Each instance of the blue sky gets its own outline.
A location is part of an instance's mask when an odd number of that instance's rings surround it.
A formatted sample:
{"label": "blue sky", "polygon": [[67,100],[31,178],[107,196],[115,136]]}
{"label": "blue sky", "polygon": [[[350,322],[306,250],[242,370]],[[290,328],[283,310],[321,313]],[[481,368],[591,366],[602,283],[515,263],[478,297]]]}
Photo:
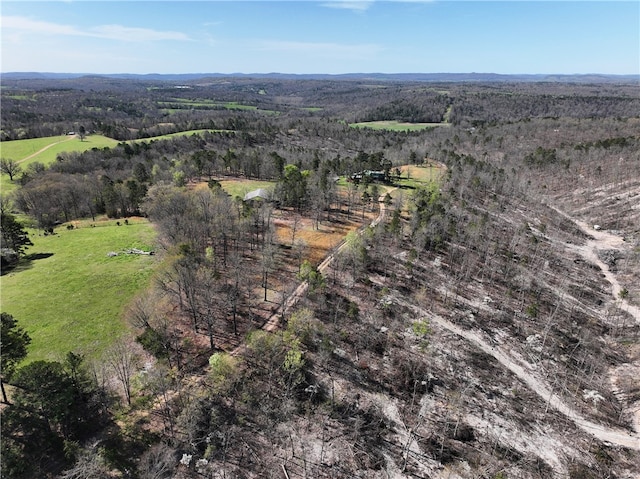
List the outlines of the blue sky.
{"label": "blue sky", "polygon": [[7,1],[1,3],[1,47],[0,68],[1,72],[20,71],[91,73],[355,73],[400,73],[475,72],[512,74],[523,73],[573,73],[640,74],[640,1],[499,1],[419,0],[233,1],[112,1],[78,0],[36,2],[27,0]]}

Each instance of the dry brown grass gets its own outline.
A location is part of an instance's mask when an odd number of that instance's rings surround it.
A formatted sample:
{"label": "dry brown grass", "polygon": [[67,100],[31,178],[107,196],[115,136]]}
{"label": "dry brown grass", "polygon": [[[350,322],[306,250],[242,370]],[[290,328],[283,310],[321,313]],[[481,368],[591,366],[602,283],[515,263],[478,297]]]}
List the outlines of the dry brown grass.
{"label": "dry brown grass", "polygon": [[[296,228],[295,238],[305,240],[307,247],[305,259],[316,265],[320,264],[325,257],[345,238],[348,233],[359,228],[364,224],[368,224],[377,214],[377,208],[372,211],[365,212],[363,219],[361,211],[348,215],[344,212],[333,212],[330,221],[322,221],[316,230],[312,218],[306,217],[301,218]],[[283,210],[277,212],[274,219],[278,241],[283,245],[291,246],[292,231],[295,215],[292,211]]]}
{"label": "dry brown grass", "polygon": [[422,182],[428,182],[438,180],[444,172],[444,167],[430,162],[426,166],[407,165],[401,166],[400,169],[403,177],[406,177],[408,171],[411,179]]}

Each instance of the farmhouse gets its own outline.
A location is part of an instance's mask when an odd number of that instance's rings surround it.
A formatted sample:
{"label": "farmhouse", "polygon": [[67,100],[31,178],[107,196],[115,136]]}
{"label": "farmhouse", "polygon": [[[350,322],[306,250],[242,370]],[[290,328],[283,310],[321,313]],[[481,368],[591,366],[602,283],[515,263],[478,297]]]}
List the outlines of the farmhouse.
{"label": "farmhouse", "polygon": [[366,177],[373,181],[386,181],[386,176],[384,171],[365,170],[361,172],[355,173],[350,176],[350,180],[358,184],[362,179]]}

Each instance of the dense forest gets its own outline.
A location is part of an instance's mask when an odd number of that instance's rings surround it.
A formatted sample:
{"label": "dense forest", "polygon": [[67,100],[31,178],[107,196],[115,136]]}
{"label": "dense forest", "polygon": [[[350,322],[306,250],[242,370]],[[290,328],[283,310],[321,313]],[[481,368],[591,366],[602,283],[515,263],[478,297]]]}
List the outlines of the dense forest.
{"label": "dense forest", "polygon": [[[293,477],[630,478],[640,475],[640,382],[640,100],[637,83],[435,82],[347,79],[204,78],[176,81],[85,77],[66,79],[2,79],[1,143],[65,134],[102,135],[117,140],[117,146],[61,153],[52,164],[32,162],[23,168],[3,153],[2,168],[17,189],[1,197],[3,270],[10,271],[32,243],[26,229],[52,234],[80,219],[147,217],[157,229],[160,263],[151,286],[125,309],[131,338],[115,343],[103,358],[89,358],[75,350],[56,361],[23,362],[30,340],[18,317],[2,312],[2,476],[82,478]],[[315,232],[345,224],[351,228],[341,246],[331,250],[328,264],[314,256],[299,234],[305,220]],[[231,178],[270,181],[269,201],[249,202],[226,193],[220,183]],[[424,123],[420,130],[357,128],[351,123],[388,122]],[[410,174],[421,169],[438,168],[438,182],[412,184]],[[381,173],[358,182],[343,180],[369,170]]]}

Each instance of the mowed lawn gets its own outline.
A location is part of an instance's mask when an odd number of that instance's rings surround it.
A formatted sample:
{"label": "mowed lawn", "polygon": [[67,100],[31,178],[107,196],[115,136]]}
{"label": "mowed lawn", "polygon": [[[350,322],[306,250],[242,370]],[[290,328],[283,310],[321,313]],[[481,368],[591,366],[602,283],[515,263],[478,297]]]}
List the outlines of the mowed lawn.
{"label": "mowed lawn", "polygon": [[[32,339],[27,360],[60,360],[69,351],[83,352],[90,357],[98,357],[106,347],[128,330],[121,314],[133,297],[147,287],[157,260],[157,256],[123,254],[124,249],[137,248],[147,251],[152,249],[156,236],[152,225],[145,220],[130,220],[128,225],[117,226],[115,221],[96,222],[96,227],[84,226],[70,231],[60,227],[54,236],[32,235],[33,246],[27,250],[27,256],[33,258],[1,277],[1,309],[15,317],[20,325],[28,331]],[[109,257],[108,252],[117,252],[119,256]]]}

